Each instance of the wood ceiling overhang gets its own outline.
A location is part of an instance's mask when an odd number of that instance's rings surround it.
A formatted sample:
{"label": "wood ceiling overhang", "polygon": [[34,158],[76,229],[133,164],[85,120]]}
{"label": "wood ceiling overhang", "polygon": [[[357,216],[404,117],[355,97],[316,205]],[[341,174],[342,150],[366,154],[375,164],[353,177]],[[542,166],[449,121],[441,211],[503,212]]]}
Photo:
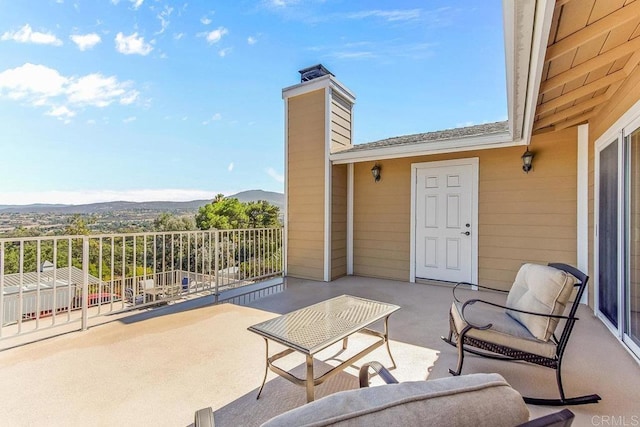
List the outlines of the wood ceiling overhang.
{"label": "wood ceiling overhang", "polygon": [[640,61],[640,0],[556,0],[537,103],[533,128],[534,133],[558,130],[585,123],[615,100],[615,94],[624,84]]}

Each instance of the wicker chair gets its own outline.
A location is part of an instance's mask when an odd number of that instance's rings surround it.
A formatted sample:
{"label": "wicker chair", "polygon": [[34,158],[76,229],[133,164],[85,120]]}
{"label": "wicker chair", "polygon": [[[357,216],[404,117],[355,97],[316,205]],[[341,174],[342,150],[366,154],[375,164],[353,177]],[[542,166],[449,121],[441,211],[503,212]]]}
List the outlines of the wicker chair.
{"label": "wicker chair", "polygon": [[[588,276],[572,266],[554,263],[547,266],[528,264],[522,266],[510,291],[505,291],[479,286],[479,288],[508,293],[507,302],[503,305],[475,298],[462,302],[456,296],[456,289],[462,285],[471,285],[467,283],[458,283],[453,291],[455,300],[449,313],[450,327],[448,337],[441,337],[446,342],[458,348],[458,361],[456,370],[448,370],[452,375],[461,375],[465,351],[476,355],[500,360],[523,361],[554,369],[560,398],[556,399],[524,398],[529,404],[558,406],[595,403],[602,399],[596,394],[567,398],[563,389],[561,371],[563,356],[577,318],[576,311],[588,281]],[[577,287],[573,303],[568,300]],[[558,336],[556,330],[559,322],[562,326]],[[568,304],[569,308],[567,316],[562,314]]]}

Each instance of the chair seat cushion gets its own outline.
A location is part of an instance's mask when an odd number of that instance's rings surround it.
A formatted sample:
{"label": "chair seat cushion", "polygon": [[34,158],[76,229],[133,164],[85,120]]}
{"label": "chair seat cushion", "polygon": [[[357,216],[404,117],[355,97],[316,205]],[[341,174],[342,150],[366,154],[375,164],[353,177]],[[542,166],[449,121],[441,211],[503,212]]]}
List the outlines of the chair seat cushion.
{"label": "chair seat cushion", "polygon": [[307,426],[387,426],[391,425],[408,426],[444,426],[471,425],[475,427],[492,426],[515,426],[528,420],[529,412],[520,394],[516,391],[498,374],[473,374],[426,381],[407,382],[339,392],[289,411],[266,422],[262,427]]}
{"label": "chair seat cushion", "polygon": [[[468,305],[465,310],[465,316],[473,325],[480,326],[492,324],[491,328],[486,330],[470,329],[466,335],[484,341],[549,358],[555,358],[556,352],[556,346],[554,342],[540,340],[531,334],[527,328],[507,314],[504,310],[477,303],[472,305]],[[458,334],[468,325],[461,315],[463,302],[453,302],[451,309],[451,315]]]}
{"label": "chair seat cushion", "polygon": [[[517,273],[514,283],[508,295],[506,305],[507,307],[526,311],[552,315],[562,315],[573,290],[574,285],[578,282],[576,278],[567,272],[549,266],[533,264],[524,264]],[[528,314],[507,310],[507,314],[520,322],[537,338],[547,342],[553,334],[558,323],[558,319]]]}

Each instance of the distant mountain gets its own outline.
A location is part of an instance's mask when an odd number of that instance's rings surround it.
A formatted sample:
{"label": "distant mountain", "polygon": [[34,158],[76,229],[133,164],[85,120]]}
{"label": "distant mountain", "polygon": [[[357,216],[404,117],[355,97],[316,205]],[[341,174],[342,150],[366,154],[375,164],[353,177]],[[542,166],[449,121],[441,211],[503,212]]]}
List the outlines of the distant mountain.
{"label": "distant mountain", "polygon": [[272,192],[261,190],[247,190],[228,197],[231,198],[237,198],[241,202],[247,202],[252,201],[265,200],[274,205],[278,206],[283,211],[285,203],[285,198],[283,193]]}
{"label": "distant mountain", "polygon": [[[134,211],[180,212],[191,212],[195,211],[200,207],[212,201],[210,200],[193,200],[195,201],[180,202],[160,201],[138,202],[117,201],[79,205],[44,204],[18,205],[0,205],[0,214],[5,213],[33,213],[80,214],[98,214],[107,212],[124,211]],[[232,198],[236,198],[242,202],[265,200],[283,210],[284,206],[284,193],[271,192],[260,190],[248,190],[227,197]]]}
{"label": "distant mountain", "polygon": [[0,205],[0,211],[4,209],[8,209],[19,208],[28,207],[36,209],[41,207],[46,208],[57,208],[62,207],[73,206],[74,205],[56,204],[31,204],[29,205]]}

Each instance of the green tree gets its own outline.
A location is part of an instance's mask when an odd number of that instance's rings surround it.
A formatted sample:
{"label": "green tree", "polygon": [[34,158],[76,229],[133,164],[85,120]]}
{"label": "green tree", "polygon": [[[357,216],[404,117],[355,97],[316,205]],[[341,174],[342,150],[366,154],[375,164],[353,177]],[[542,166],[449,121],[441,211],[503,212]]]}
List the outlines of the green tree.
{"label": "green tree", "polygon": [[196,217],[196,224],[198,228],[203,230],[212,229],[231,229],[246,228],[248,225],[248,217],[246,213],[245,205],[235,198],[228,198],[220,199],[217,195],[213,202],[200,208]]}
{"label": "green tree", "polygon": [[95,217],[91,216],[85,217],[79,214],[74,214],[67,222],[67,224],[62,234],[65,235],[89,235],[91,231],[89,226],[96,223]]}
{"label": "green tree", "polygon": [[196,226],[200,229],[228,229],[251,228],[262,228],[275,227],[280,225],[279,214],[280,216],[279,208],[266,201],[262,200],[254,202],[243,203],[234,198],[224,198],[222,194],[218,194],[212,202],[200,208],[196,217]]}
{"label": "green tree", "polygon": [[186,231],[195,229],[195,224],[193,218],[187,217],[179,217],[170,213],[165,212],[159,215],[153,222],[153,230],[162,232],[165,231]]}
{"label": "green tree", "polygon": [[254,228],[268,228],[280,225],[279,218],[279,209],[277,206],[270,204],[268,201],[262,200],[255,202],[248,202],[246,205],[246,211],[249,223],[249,227]]}
{"label": "green tree", "polygon": [[39,235],[45,234],[37,227],[27,228],[23,226],[18,226],[12,231],[8,232],[1,237],[15,237],[17,238],[41,236]]}

